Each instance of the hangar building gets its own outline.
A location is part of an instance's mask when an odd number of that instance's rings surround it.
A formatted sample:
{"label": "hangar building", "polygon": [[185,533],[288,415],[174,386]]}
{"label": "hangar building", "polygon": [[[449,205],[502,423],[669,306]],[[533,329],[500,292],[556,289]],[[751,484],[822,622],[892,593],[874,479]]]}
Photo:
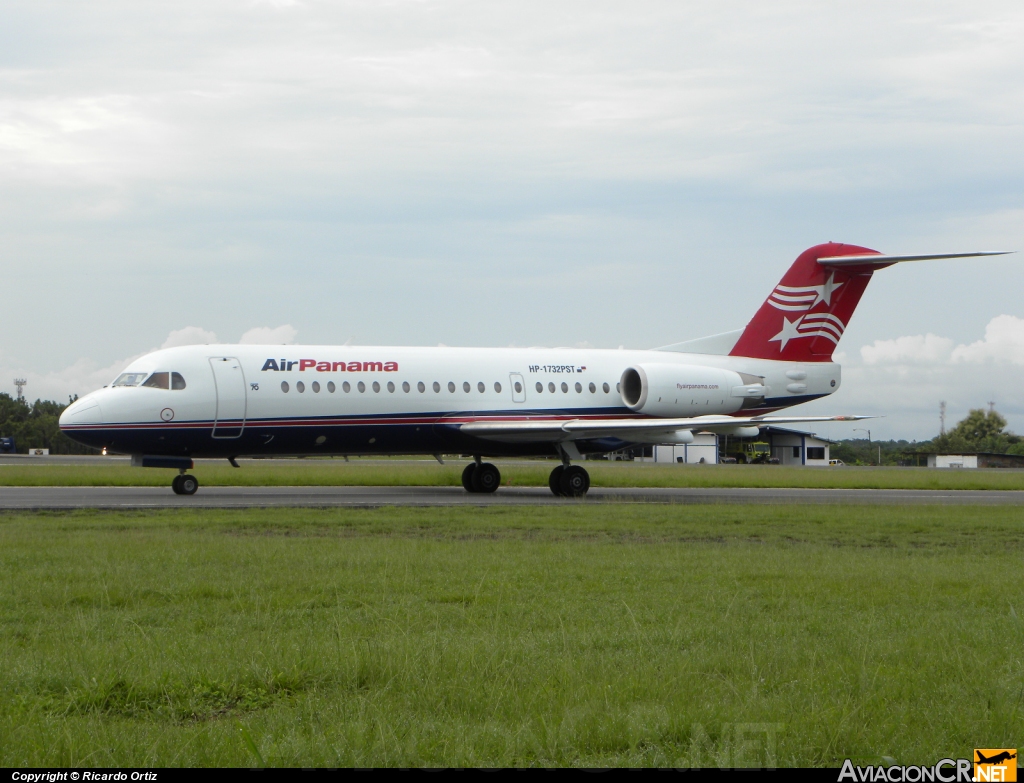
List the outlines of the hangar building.
{"label": "hangar building", "polygon": [[662,463],[717,464],[727,457],[740,454],[751,454],[760,449],[767,449],[767,454],[781,465],[828,466],[831,441],[813,433],[776,427],[763,427],[756,438],[741,438],[721,436],[705,432],[695,434],[693,443],[657,445],[644,450],[644,455],[638,460]]}

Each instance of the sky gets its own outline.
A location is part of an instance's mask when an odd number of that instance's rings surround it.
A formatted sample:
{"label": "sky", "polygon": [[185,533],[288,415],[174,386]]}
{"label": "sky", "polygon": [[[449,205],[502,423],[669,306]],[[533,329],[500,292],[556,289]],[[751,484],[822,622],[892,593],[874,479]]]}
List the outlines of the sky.
{"label": "sky", "polygon": [[[1024,5],[1012,2],[632,2],[341,2],[226,0],[39,2],[5,5],[0,33],[0,275],[0,390],[13,392],[13,377],[27,378],[26,397],[64,399],[108,383],[131,358],[162,346],[212,341],[495,346],[653,347],[743,327],[802,249],[832,239],[897,253],[1024,249]],[[947,401],[949,423],[990,402],[1024,434],[1024,253],[999,257],[899,265],[876,274],[839,346],[844,382],[839,393],[793,412],[872,414],[872,437],[926,439],[937,434],[939,400]],[[839,438],[849,430],[818,429]]]}

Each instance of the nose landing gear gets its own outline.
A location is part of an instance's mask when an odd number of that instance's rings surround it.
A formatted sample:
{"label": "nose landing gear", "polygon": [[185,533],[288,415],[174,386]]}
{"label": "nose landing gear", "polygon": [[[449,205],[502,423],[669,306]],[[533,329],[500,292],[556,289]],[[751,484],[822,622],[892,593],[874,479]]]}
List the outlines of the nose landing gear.
{"label": "nose landing gear", "polygon": [[469,493],[493,493],[500,486],[501,480],[500,472],[497,467],[489,463],[482,463],[479,457],[474,457],[475,461],[467,465],[462,474],[462,485]]}
{"label": "nose landing gear", "polygon": [[181,473],[173,479],[171,487],[175,494],[182,495],[194,495],[198,489],[199,483],[195,476],[185,473]]}

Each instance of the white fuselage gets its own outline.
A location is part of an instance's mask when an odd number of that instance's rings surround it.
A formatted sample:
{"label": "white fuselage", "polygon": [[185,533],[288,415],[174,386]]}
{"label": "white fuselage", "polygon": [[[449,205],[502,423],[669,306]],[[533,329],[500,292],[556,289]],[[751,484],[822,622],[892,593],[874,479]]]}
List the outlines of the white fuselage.
{"label": "white fuselage", "polygon": [[[124,371],[143,377],[156,373],[178,373],[185,388],[109,385],[70,405],[61,418],[61,429],[77,440],[120,453],[207,456],[307,454],[435,453],[446,450],[474,453],[475,443],[442,426],[448,423],[484,420],[674,416],[770,412],[832,393],[840,387],[840,366],[831,362],[797,363],[709,354],[564,348],[429,348],[399,347],[203,345],[160,350],[138,359]],[[667,366],[681,378],[642,411],[627,405],[618,386],[627,367]],[[479,444],[479,453],[550,453],[550,445],[510,446]],[[736,384],[748,383],[753,376],[764,388],[755,408],[732,392]],[[706,378],[724,376],[742,375],[742,380],[707,383]],[[588,450],[606,450],[623,445],[601,442]]]}

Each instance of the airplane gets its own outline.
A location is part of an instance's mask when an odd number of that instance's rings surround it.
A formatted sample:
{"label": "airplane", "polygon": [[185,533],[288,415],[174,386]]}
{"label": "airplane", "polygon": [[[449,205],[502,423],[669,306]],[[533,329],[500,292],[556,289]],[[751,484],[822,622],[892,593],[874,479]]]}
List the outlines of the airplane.
{"label": "airplane", "polygon": [[975,763],[980,763],[997,765],[1003,762],[1016,758],[1017,754],[1007,751],[1003,751],[990,758],[985,757],[980,751],[976,750],[977,759]]}
{"label": "airplane", "polygon": [[997,255],[1008,251],[889,256],[865,247],[829,242],[801,253],[744,329],[648,350],[557,348],[476,348],[292,345],[196,345],[158,350],[132,362],[112,383],[77,400],[60,415],[60,429],[75,441],[112,453],[130,454],[134,466],[178,469],[171,488],[184,496],[197,492],[193,458],[226,458],[237,468],[236,457],[421,454],[436,456],[453,453],[473,455],[461,478],[465,490],[476,493],[496,492],[501,483],[500,470],[483,457],[558,456],[562,462],[550,472],[549,487],[556,496],[584,496],[591,485],[587,470],[572,461],[637,445],[692,442],[696,431],[753,438],[762,426],[856,420],[868,417],[767,415],[838,391],[842,369],[831,357],[874,271],[902,262]]}

